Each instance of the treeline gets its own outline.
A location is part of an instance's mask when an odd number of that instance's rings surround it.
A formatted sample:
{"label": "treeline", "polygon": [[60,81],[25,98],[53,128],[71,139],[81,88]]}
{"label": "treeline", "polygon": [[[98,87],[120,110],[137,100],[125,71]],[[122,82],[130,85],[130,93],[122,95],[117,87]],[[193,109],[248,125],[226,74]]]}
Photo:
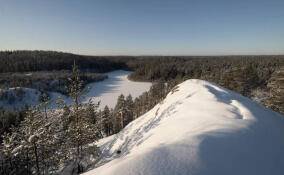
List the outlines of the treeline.
{"label": "treeline", "polygon": [[133,57],[121,57],[117,56],[115,57],[107,56],[109,57],[103,56],[86,56],[60,52],[50,51],[0,51],[0,72],[18,72],[41,71],[64,70],[72,70],[73,61],[75,60],[77,64],[81,71],[84,71],[100,73],[121,69],[127,70],[128,66],[126,65],[126,61],[131,60]]}
{"label": "treeline", "polygon": [[129,64],[135,71],[129,77],[134,80],[149,81],[162,80],[167,81],[172,79],[187,78],[205,78],[214,80],[218,81],[224,73],[235,72],[233,71],[239,70],[242,72],[250,70],[250,71],[255,73],[259,78],[261,83],[269,79],[271,75],[276,69],[284,66],[284,56],[221,56],[217,57],[145,57],[141,57],[141,59],[129,62]]}
{"label": "treeline", "polygon": [[255,89],[263,93],[260,95],[264,97],[259,101],[266,106],[274,110],[283,114],[283,101],[274,97],[283,97],[283,73],[276,73],[279,72],[283,72],[284,66],[284,56],[225,56],[223,57],[200,57],[196,58],[184,57],[156,57],[146,58],[131,63],[132,68],[135,70],[129,77],[130,79],[140,81],[155,81],[159,80],[168,81],[174,80],[180,82],[189,79],[201,79],[217,83],[229,89],[251,98],[254,94]]}

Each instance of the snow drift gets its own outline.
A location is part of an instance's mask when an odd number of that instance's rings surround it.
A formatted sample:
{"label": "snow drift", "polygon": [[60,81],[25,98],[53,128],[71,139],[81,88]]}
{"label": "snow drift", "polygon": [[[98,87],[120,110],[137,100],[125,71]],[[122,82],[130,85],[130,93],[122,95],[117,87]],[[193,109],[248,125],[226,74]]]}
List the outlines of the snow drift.
{"label": "snow drift", "polygon": [[255,174],[259,175],[276,174],[284,174],[284,118],[283,116],[260,105],[247,98],[219,86],[213,83],[199,80],[189,80],[180,84],[170,92],[164,101],[157,105],[147,113],[132,122],[118,134],[104,139],[98,143],[102,150],[102,157],[98,160],[95,169],[85,173],[88,175],[167,175],[180,174],[204,175],[213,174],[224,175]]}

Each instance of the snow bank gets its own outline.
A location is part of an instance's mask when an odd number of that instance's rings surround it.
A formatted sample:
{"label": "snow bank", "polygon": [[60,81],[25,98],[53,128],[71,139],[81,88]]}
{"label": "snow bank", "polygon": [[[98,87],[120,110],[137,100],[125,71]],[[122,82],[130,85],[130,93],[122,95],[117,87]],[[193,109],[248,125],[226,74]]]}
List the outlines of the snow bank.
{"label": "snow bank", "polygon": [[[226,175],[255,174],[259,175],[276,174],[283,174],[284,170],[284,118],[283,116],[260,105],[247,98],[219,86],[213,83],[199,80],[189,80],[180,84],[176,90],[169,93],[165,100],[144,115],[132,122],[119,133],[113,136],[106,138],[98,143],[102,150],[102,156],[96,165],[95,169],[85,173],[87,175],[157,175],[187,174],[198,175],[206,175],[211,174]],[[120,150],[120,155],[116,152]]]}

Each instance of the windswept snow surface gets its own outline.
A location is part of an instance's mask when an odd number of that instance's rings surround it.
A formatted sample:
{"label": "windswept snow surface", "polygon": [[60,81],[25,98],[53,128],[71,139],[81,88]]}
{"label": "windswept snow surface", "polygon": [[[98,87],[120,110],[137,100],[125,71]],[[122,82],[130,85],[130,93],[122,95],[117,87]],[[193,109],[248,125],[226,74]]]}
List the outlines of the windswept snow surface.
{"label": "windswept snow surface", "polygon": [[[103,139],[98,143],[102,150],[102,155],[97,164],[95,169],[85,173],[85,175],[194,175],[276,175],[284,174],[284,116],[270,110],[258,104],[247,98],[228,90],[213,83],[200,80],[189,80],[179,84],[176,92],[170,92],[164,101],[157,105],[147,113],[132,122],[119,133],[110,137]],[[120,154],[116,153],[118,149],[122,152]]]}

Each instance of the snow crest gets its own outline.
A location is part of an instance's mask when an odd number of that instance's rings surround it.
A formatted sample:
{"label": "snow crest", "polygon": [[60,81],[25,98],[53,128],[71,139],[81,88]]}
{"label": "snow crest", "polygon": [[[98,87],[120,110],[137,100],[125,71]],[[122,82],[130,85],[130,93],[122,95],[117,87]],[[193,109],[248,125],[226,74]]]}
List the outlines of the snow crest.
{"label": "snow crest", "polygon": [[140,174],[155,175],[190,174],[194,175],[213,174],[223,175],[256,174],[260,175],[269,174],[282,174],[284,171],[284,120],[283,116],[256,103],[249,99],[224,88],[213,83],[200,80],[187,80],[179,85],[171,92],[167,95],[166,99],[155,106],[152,110],[130,123],[119,133],[110,137],[100,140],[99,145],[102,150],[102,156],[98,161],[95,168],[84,174],[89,175],[127,175]]}

